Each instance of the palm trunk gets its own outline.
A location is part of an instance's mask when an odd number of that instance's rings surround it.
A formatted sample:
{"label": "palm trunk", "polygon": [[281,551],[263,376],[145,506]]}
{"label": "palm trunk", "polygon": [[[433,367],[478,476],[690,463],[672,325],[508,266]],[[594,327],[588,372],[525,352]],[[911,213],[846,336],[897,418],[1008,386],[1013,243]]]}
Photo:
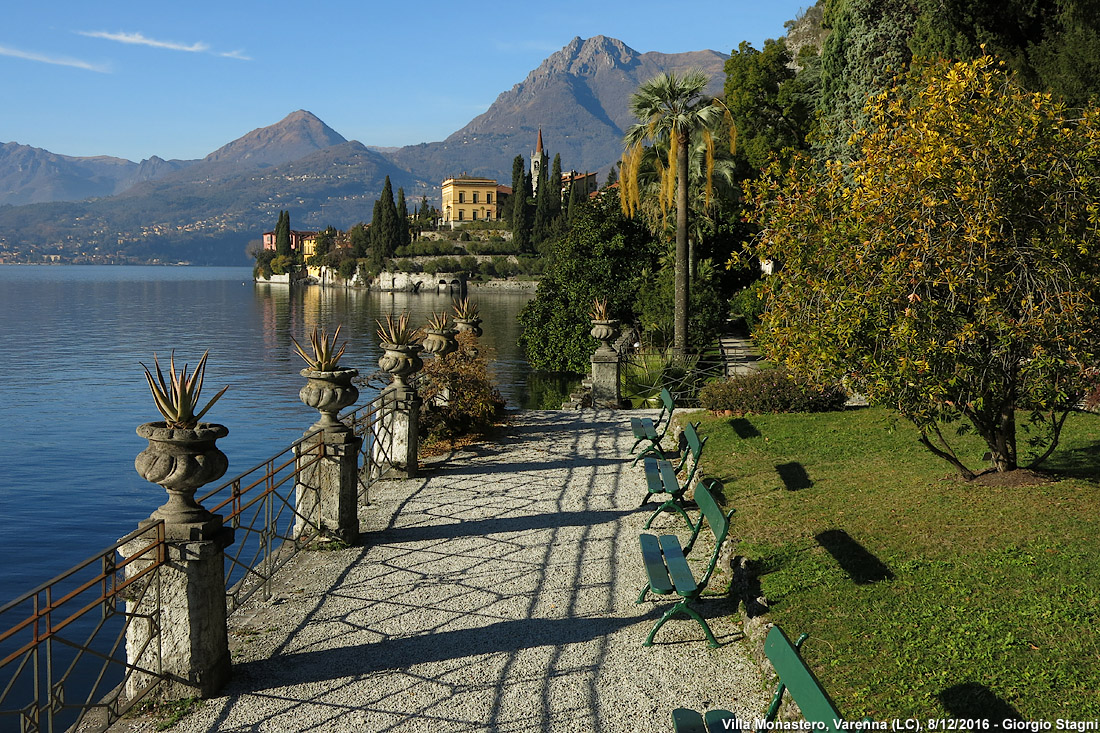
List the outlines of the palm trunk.
{"label": "palm trunk", "polygon": [[680,355],[686,354],[687,348],[688,316],[688,155],[688,139],[686,134],[678,134],[679,152],[677,158],[676,225],[676,240],[674,282],[674,352]]}

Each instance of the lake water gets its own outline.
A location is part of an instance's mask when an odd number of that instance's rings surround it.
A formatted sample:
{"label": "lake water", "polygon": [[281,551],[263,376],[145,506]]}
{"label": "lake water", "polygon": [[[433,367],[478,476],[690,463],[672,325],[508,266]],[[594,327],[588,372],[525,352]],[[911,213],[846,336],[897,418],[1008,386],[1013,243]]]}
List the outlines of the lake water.
{"label": "lake water", "polygon": [[[150,364],[156,351],[164,368],[172,348],[178,363],[193,364],[209,348],[205,392],[208,398],[225,384],[232,386],[205,418],[226,425],[231,433],[218,444],[231,460],[226,479],[253,467],[297,438],[319,416],[298,400],[303,363],[292,349],[291,334],[302,343],[316,324],[331,330],[340,323],[349,346],[341,362],[367,375],[375,371],[380,354],[374,319],[408,309],[417,325],[433,310],[450,310],[451,297],[427,294],[383,293],[253,284],[248,268],[0,266],[0,445],[6,453],[0,464],[0,558],[0,605],[116,541],[167,499],[164,491],[137,476],[132,460],[147,444],[134,433],[138,424],[159,419],[139,362]],[[517,315],[530,294],[471,292],[484,317],[482,348],[496,354],[491,366],[510,407],[529,406],[546,385],[531,375],[519,347]],[[372,395],[364,389],[360,404]]]}

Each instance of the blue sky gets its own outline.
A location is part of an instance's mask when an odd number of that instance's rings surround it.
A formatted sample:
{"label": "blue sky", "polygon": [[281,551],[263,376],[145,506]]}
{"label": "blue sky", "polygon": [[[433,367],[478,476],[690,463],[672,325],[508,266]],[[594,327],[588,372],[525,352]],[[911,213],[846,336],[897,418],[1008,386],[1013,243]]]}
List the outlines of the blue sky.
{"label": "blue sky", "polygon": [[783,23],[811,3],[804,0],[673,2],[577,2],[570,0],[537,3],[371,2],[298,2],[239,0],[171,2],[87,1],[9,3],[0,32],[0,78],[5,102],[0,111],[0,142],[16,142],[71,156],[110,155],[137,161],[155,155],[167,158],[199,158],[253,129],[273,124],[296,109],[308,109],[345,137],[368,145],[396,146],[441,140],[467,123],[573,37],[615,36],[637,51],[681,52],[708,49],[728,53],[745,39],[757,46],[784,33]]}

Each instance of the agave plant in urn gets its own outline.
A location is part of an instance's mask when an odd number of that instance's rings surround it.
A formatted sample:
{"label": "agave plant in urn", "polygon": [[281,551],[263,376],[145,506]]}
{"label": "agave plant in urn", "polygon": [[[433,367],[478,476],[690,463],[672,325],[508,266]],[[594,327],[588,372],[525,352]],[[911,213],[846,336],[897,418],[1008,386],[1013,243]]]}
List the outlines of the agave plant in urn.
{"label": "agave plant in urn", "polygon": [[451,327],[450,316],[444,312],[437,313],[433,312],[427,322],[425,330],[426,335],[423,340],[423,352],[432,354],[437,358],[441,358],[456,351],[458,347],[455,337],[457,330]]}
{"label": "agave plant in urn", "polygon": [[393,388],[407,388],[406,378],[423,367],[423,362],[418,353],[424,348],[419,342],[420,332],[409,325],[410,315],[406,312],[395,318],[393,314],[387,314],[384,321],[375,321],[378,325],[377,334],[380,340],[380,345],[384,352],[378,364],[382,370],[393,376]]}
{"label": "agave plant in urn", "polygon": [[216,518],[194,500],[194,494],[198,488],[223,476],[228,467],[228,459],[216,445],[216,440],[229,434],[228,427],[199,421],[228,388],[228,384],[196,412],[203,383],[208,353],[204,352],[193,373],[189,375],[187,364],[177,374],[174,363],[174,353],[170,356],[169,379],[165,379],[155,353],[154,360],[156,378],[144,363],[145,374],[157,408],[165,420],[143,424],[137,427],[137,434],[148,441],[148,447],[135,458],[135,469],[144,478],[168,491],[168,501],[152,513],[151,519],[163,519],[168,527],[203,525]]}
{"label": "agave plant in urn", "polygon": [[307,384],[300,389],[299,396],[301,401],[308,406],[319,411],[321,416],[317,423],[311,426],[311,430],[324,429],[329,432],[345,432],[349,429],[336,418],[340,410],[354,403],[358,399],[359,391],[352,383],[352,379],[358,375],[358,370],[349,368],[340,368],[339,361],[348,346],[346,342],[337,349],[336,345],[341,329],[339,325],[330,338],[326,330],[315,327],[310,335],[310,351],[306,350],[292,337],[297,354],[308,364],[299,374],[307,379]]}
{"label": "agave plant in urn", "polygon": [[598,353],[613,354],[614,350],[611,345],[620,334],[619,320],[610,318],[606,299],[596,298],[588,315],[593,325],[589,334],[601,342]]}
{"label": "agave plant in urn", "polygon": [[454,300],[453,305],[455,313],[455,321],[457,332],[472,332],[474,336],[479,337],[484,333],[480,327],[482,319],[479,314],[479,305],[470,301],[469,296],[459,300]]}

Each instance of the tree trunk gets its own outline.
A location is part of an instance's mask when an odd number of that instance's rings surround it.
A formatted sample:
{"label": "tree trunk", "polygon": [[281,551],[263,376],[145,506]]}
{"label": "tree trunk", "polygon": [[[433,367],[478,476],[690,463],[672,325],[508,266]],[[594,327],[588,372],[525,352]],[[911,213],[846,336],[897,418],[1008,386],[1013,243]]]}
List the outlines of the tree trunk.
{"label": "tree trunk", "polygon": [[687,348],[688,313],[688,167],[688,135],[677,132],[678,136],[676,209],[676,236],[674,280],[674,352],[680,355],[686,354]]}
{"label": "tree trunk", "polygon": [[999,423],[995,428],[994,441],[990,444],[993,467],[999,472],[1013,471],[1017,469],[1015,425],[1014,407],[1010,406],[1001,412]]}

